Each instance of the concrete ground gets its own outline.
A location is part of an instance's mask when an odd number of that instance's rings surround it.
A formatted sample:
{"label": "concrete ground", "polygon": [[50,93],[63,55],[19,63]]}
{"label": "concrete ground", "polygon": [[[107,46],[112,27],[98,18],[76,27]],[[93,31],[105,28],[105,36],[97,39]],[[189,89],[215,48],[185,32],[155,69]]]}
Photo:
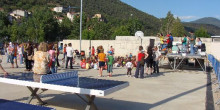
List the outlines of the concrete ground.
{"label": "concrete ground", "polygon": [[[124,81],[128,81],[130,85],[122,90],[118,91],[104,97],[96,97],[95,102],[99,110],[204,110],[205,108],[206,97],[206,93],[207,75],[203,72],[199,70],[189,70],[177,71],[175,72],[169,69],[165,69],[161,68],[160,70],[161,74],[149,76],[143,79],[137,79],[130,77],[126,77],[126,68],[114,68],[114,74],[112,78],[106,77],[102,77],[102,79],[117,80]],[[48,103],[47,107],[52,107],[58,110],[81,110],[85,109],[86,104],[79,98],[75,95],[70,93],[49,90],[41,93],[42,100]],[[0,98],[21,102],[25,102],[30,94],[29,90],[26,87],[0,83]],[[98,78],[98,70],[85,70],[77,69],[79,66],[74,66],[74,70],[79,70],[79,76],[85,76],[89,77]],[[2,65],[9,73],[14,74],[21,72],[24,72],[25,69],[23,65],[19,65],[19,68],[10,68],[10,64],[5,63],[6,58],[5,56]],[[37,100],[35,98],[31,104],[37,104]],[[71,71],[69,70],[65,70],[61,67],[58,71]],[[105,70],[103,75],[107,76],[107,72]],[[134,71],[131,72],[134,74]],[[3,74],[2,71],[0,74]]]}

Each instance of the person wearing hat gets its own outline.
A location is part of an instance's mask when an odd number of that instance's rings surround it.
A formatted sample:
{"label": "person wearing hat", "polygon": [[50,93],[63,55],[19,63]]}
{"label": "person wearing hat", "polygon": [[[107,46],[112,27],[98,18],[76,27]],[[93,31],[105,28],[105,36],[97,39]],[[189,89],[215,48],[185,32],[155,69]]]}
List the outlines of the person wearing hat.
{"label": "person wearing hat", "polygon": [[113,72],[113,65],[114,61],[113,52],[111,51],[109,51],[109,56],[106,58],[108,58],[108,62],[107,65],[108,63],[107,72],[109,73],[109,77],[111,77]]}

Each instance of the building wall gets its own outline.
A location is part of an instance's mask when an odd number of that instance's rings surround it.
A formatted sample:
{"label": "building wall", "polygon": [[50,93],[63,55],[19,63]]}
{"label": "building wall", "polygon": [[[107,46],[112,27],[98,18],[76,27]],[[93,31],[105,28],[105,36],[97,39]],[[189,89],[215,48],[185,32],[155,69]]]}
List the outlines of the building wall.
{"label": "building wall", "polygon": [[220,43],[218,42],[214,42],[210,44],[209,47],[209,51],[210,49],[209,53],[215,56],[215,58],[219,60],[220,62]]}
{"label": "building wall", "polygon": [[[96,48],[98,47],[96,46],[102,45],[104,48],[106,53],[109,49],[112,45],[115,50],[115,56],[124,56],[130,54],[130,53],[135,54],[137,53],[138,49],[138,48],[141,44],[141,39],[137,37],[131,36],[116,36],[116,39],[114,40],[82,40],[82,47],[81,47],[86,53],[88,55],[90,45],[95,47]],[[210,38],[201,38],[202,42],[206,44],[206,47],[207,53],[213,53],[211,54],[215,55],[217,54],[213,51],[216,51],[217,48],[216,47],[220,47],[220,43],[214,44],[212,43],[212,39]],[[158,44],[159,42],[159,38],[154,36],[145,36],[147,37],[142,37],[142,44],[145,50],[148,45],[149,45],[150,39],[154,39],[155,40],[155,44]],[[64,45],[65,44],[72,43],[74,49],[78,49],[79,50],[80,41],[78,40],[63,40]],[[181,37],[174,37],[174,42],[181,42]],[[213,49],[214,46],[215,48]],[[220,49],[218,50],[220,51]],[[218,53],[220,54],[220,52]]]}
{"label": "building wall", "polygon": [[62,12],[63,11],[63,7],[55,7],[53,10],[56,12]]}
{"label": "building wall", "polygon": [[24,17],[27,17],[27,12],[26,12],[22,10],[14,10],[13,13],[14,14]]}

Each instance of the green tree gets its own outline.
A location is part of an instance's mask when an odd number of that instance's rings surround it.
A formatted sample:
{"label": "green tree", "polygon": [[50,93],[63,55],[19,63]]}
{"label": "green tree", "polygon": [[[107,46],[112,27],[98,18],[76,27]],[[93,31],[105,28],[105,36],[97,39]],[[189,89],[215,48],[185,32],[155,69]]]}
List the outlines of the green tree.
{"label": "green tree", "polygon": [[142,22],[137,19],[132,19],[128,20],[127,24],[126,24],[128,28],[130,35],[134,36],[132,35],[134,35],[136,31],[138,31],[142,30]]}
{"label": "green tree", "polygon": [[90,30],[86,29],[84,29],[82,33],[82,39],[91,40],[95,40],[95,31],[91,29]]}
{"label": "green tree", "polygon": [[162,20],[162,25],[160,30],[162,33],[166,33],[167,34],[171,33],[171,29],[172,30],[175,19],[172,13],[171,12],[170,10],[167,14],[166,18]]}
{"label": "green tree", "polygon": [[17,41],[19,37],[18,38],[19,32],[18,26],[16,22],[15,21],[11,27],[11,31],[10,32],[11,34],[11,38],[10,38],[12,42],[13,42]]}
{"label": "green tree", "polygon": [[1,12],[0,13],[0,39],[2,40],[6,40],[6,36],[9,36],[8,31],[8,27],[10,23],[7,18],[6,14]]}
{"label": "green tree", "polygon": [[121,26],[115,29],[114,30],[112,35],[112,39],[115,39],[116,36],[129,36],[130,34],[130,33],[127,26]]}
{"label": "green tree", "polygon": [[210,36],[207,32],[207,30],[203,27],[201,27],[201,28],[195,31],[196,38],[197,37],[210,37]]}
{"label": "green tree", "polygon": [[62,22],[61,22],[59,26],[60,26],[59,30],[60,28],[59,36],[60,34],[60,39],[66,39],[71,33],[71,31],[73,28],[74,27],[72,22],[66,17],[65,16]]}
{"label": "green tree", "polygon": [[173,24],[172,31],[173,36],[178,37],[182,37],[184,35],[185,31],[184,27],[181,22],[181,21],[177,16],[177,20],[176,18]]}

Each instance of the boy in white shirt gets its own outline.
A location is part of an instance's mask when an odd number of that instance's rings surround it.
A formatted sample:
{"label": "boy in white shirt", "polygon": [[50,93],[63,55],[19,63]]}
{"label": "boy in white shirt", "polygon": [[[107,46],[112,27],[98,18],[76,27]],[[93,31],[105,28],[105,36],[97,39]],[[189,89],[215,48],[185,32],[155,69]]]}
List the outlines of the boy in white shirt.
{"label": "boy in white shirt", "polygon": [[158,67],[159,63],[159,59],[161,58],[161,52],[160,54],[159,50],[157,46],[154,47],[153,60],[153,65],[154,69],[153,73],[159,73],[159,65]]}
{"label": "boy in white shirt", "polygon": [[133,65],[131,62],[131,61],[130,57],[128,61],[126,64],[127,72],[127,76],[130,77],[131,77],[131,72]]}
{"label": "boy in white shirt", "polygon": [[72,47],[72,44],[70,43],[69,42],[68,47],[66,47],[67,56],[66,67],[67,69],[68,65],[68,62],[70,62],[70,69],[73,69],[72,63],[73,59],[73,55],[74,51]]}

